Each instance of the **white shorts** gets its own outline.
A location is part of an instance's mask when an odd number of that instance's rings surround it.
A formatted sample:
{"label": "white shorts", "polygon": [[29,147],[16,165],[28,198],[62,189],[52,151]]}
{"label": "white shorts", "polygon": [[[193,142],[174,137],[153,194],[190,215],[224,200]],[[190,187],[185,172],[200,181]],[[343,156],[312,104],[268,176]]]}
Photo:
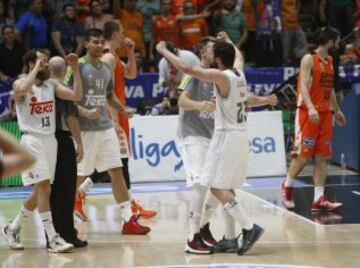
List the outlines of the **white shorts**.
{"label": "white shorts", "polygon": [[54,135],[44,135],[24,134],[21,139],[21,145],[27,150],[36,158],[36,162],[31,168],[27,170],[22,173],[22,177],[23,185],[26,186],[32,185],[38,183],[42,181],[49,180],[52,184],[55,178],[55,174],[57,155],[57,141]]}
{"label": "white shorts", "polygon": [[190,136],[186,137],[180,141],[180,147],[179,147],[182,158],[184,165],[186,176],[186,181],[188,186],[192,186],[195,183],[201,183],[201,175],[203,171],[205,161],[205,157],[209,147],[210,141],[211,140],[203,137],[194,136]]}
{"label": "white shorts", "polygon": [[81,132],[82,143],[83,143],[84,156],[81,162],[77,166],[77,172],[78,176],[87,176],[92,174],[95,168],[99,172],[107,171],[107,170],[119,167],[122,167],[119,142],[114,128],[100,131],[87,131]]}
{"label": "white shorts", "polygon": [[247,131],[218,131],[216,130],[211,141],[209,149],[206,158],[204,170],[202,177],[202,184],[206,186],[221,189],[237,189],[242,187],[246,179],[249,150],[249,143]]}

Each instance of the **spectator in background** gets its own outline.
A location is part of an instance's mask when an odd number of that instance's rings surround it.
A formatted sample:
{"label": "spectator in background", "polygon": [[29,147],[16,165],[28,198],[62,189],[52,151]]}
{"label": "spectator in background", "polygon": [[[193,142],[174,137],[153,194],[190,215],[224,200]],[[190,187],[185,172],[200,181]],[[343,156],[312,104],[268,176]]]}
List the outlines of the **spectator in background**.
{"label": "spectator in background", "polygon": [[245,24],[246,30],[248,34],[247,38],[242,47],[245,53],[245,56],[246,62],[249,62],[253,64],[255,63],[256,47],[256,28],[255,9],[255,5],[252,0],[244,0],[242,4],[241,9],[244,15],[245,20]]}
{"label": "spectator in background", "polygon": [[154,36],[155,44],[161,41],[172,42],[177,48],[179,45],[179,36],[177,22],[178,19],[176,15],[172,14],[171,0],[161,0],[161,14],[153,17],[153,22]]}
{"label": "spectator in background", "polygon": [[74,4],[67,4],[63,6],[64,18],[60,18],[54,21],[51,31],[51,37],[57,53],[64,58],[71,53],[75,53],[80,57],[83,47],[83,41],[84,29],[83,25],[79,23],[76,19],[76,8]]}
{"label": "spectator in background", "polygon": [[50,6],[55,19],[61,18],[61,17],[65,16],[64,6],[70,4],[76,5],[75,4],[76,0],[47,0]]}
{"label": "spectator in background", "polygon": [[10,25],[5,25],[1,30],[3,38],[3,42],[0,45],[0,78],[2,82],[6,81],[10,78],[15,78],[22,72],[23,64],[23,57],[26,51],[22,43],[15,40],[15,32],[14,27]]}
{"label": "spectator in background", "polygon": [[[183,77],[183,73],[179,71],[164,58],[162,58],[159,63],[159,83],[163,88],[165,93],[169,88],[176,89]],[[179,57],[186,63],[192,66],[200,66],[200,60],[195,54],[190,51],[177,49],[173,44],[167,42],[167,47],[171,52]]]}
{"label": "spectator in background", "polygon": [[[176,15],[180,15],[184,13],[184,3],[188,0],[172,0],[172,13]],[[191,0],[194,5],[195,9],[195,13],[199,12],[199,6],[198,4],[199,0]]]}
{"label": "spectator in background", "polygon": [[234,43],[239,49],[246,40],[248,34],[245,25],[245,20],[244,16],[242,12],[236,9],[236,4],[237,4],[236,0],[223,0],[223,9],[219,13],[214,15],[213,19],[214,21],[214,25],[217,25],[217,32],[225,31],[228,35],[233,43]]}
{"label": "spectator in background", "polygon": [[103,13],[101,1],[97,0],[91,0],[90,2],[90,6],[91,14],[85,18],[85,30],[87,30],[91,28],[96,28],[102,30],[103,30],[104,26],[105,23],[113,18],[112,15]]}
{"label": "spectator in background", "polygon": [[277,66],[281,66],[283,61],[282,52],[282,46],[281,33],[282,29],[280,11],[279,0],[258,0],[255,6],[256,30],[256,67]]}
{"label": "spectator in background", "polygon": [[[209,30],[206,20],[203,18],[197,18],[193,19],[188,19],[179,21],[180,35],[181,43],[181,47],[185,49],[194,51],[196,46],[200,41],[203,37],[207,35]],[[191,0],[186,0],[183,4],[184,16],[190,16],[196,14],[196,8],[194,4]]]}
{"label": "spectator in background", "polygon": [[350,33],[353,27],[352,4],[352,0],[321,0],[319,8],[320,12],[321,21],[327,21],[328,26],[338,29],[341,33],[342,37]]}
{"label": "spectator in background", "polygon": [[[76,7],[78,16],[78,20],[83,23],[88,15],[90,15],[91,11],[90,6],[90,0],[77,0],[76,3]],[[101,7],[103,11],[108,11],[110,7],[110,5],[109,0],[99,0]],[[119,0],[115,0],[113,1],[119,2]]]}
{"label": "spectator in background", "polygon": [[[143,58],[145,55],[145,49],[143,31],[144,19],[142,15],[136,8],[136,0],[124,0],[124,9],[119,9],[119,6],[114,6],[114,17],[120,20],[122,24],[124,36],[132,39],[135,43],[135,48],[140,49]],[[125,47],[122,47],[118,53],[121,58],[126,58],[127,54]]]}
{"label": "spectator in background", "polygon": [[341,55],[340,58],[340,64],[344,65],[345,64],[360,64],[360,31],[357,31],[355,35],[355,38],[353,43],[347,50],[346,48],[345,54]]}
{"label": "spectator in background", "polygon": [[16,25],[16,36],[19,41],[23,40],[24,44],[27,49],[40,48],[48,48],[48,39],[47,34],[48,26],[45,19],[43,15],[43,5],[42,0],[29,0],[30,9],[22,15]]}
{"label": "spectator in background", "polygon": [[300,5],[300,0],[280,0],[281,4],[282,29],[282,37],[283,53],[284,65],[291,66],[289,65],[294,65],[298,66],[302,57],[307,53],[307,42],[305,33],[300,26],[298,16]]}
{"label": "spectator in background", "polygon": [[359,27],[360,29],[360,0],[355,0],[354,3],[355,1],[353,8],[353,23],[354,27]]}
{"label": "spectator in background", "polygon": [[[0,29],[7,25],[13,25],[14,21],[8,17],[8,16],[5,4],[4,2],[0,1]],[[3,40],[2,33],[0,36],[0,42],[4,41]]]}
{"label": "spectator in background", "polygon": [[151,114],[152,116],[163,115],[174,115],[179,113],[178,100],[179,97],[177,89],[171,88],[167,90],[162,102],[157,104],[153,106],[151,110]]}
{"label": "spectator in background", "polygon": [[14,21],[18,20],[26,11],[28,11],[31,0],[9,0],[8,4],[9,6],[9,17]]}
{"label": "spectator in background", "polygon": [[149,67],[150,62],[154,60],[154,55],[153,50],[154,46],[153,29],[153,23],[152,21],[154,16],[158,15],[160,12],[160,5],[159,0],[139,0],[137,3],[137,9],[142,15],[144,20],[143,31],[145,50],[145,66],[144,66],[146,71],[149,71]]}

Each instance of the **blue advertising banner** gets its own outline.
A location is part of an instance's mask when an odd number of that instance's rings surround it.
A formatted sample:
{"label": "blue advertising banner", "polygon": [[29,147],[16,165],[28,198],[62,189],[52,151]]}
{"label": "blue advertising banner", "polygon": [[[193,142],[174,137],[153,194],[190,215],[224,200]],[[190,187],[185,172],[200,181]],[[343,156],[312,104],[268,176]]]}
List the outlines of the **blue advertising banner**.
{"label": "blue advertising banner", "polygon": [[[298,68],[288,67],[278,67],[274,68],[246,68],[245,73],[247,79],[249,91],[250,91],[257,95],[266,95],[273,91],[278,86],[290,78],[298,72]],[[164,89],[158,83],[158,73],[140,73],[136,79],[126,81],[126,96],[128,105],[135,108],[139,106],[143,100],[150,99],[155,99],[160,102],[164,95]],[[345,66],[340,66],[339,71],[340,78],[342,82],[360,82],[360,65],[347,65]],[[8,98],[11,90],[12,81],[5,83],[0,82],[0,120],[5,116],[6,118]]]}

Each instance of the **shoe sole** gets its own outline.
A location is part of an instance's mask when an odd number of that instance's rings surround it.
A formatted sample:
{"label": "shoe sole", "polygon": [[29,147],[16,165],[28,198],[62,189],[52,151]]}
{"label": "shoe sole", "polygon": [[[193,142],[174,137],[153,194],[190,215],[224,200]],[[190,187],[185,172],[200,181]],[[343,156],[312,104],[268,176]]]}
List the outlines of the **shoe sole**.
{"label": "shoe sole", "polygon": [[14,247],[9,244],[9,241],[5,233],[4,228],[1,229],[1,234],[3,238],[7,241],[9,247],[14,250],[24,250],[24,249],[23,245],[22,247]]}
{"label": "shoe sole", "polygon": [[344,206],[342,205],[340,206],[339,206],[335,208],[331,209],[325,208],[321,208],[317,209],[311,208],[311,211],[317,213],[319,213],[329,211],[335,211],[342,208]]}
{"label": "shoe sole", "polygon": [[72,252],[72,249],[74,249],[74,246],[70,246],[70,247],[65,248],[61,250],[55,250],[48,248],[48,252],[53,253],[68,253]]}
{"label": "shoe sole", "polygon": [[254,245],[259,239],[263,234],[265,231],[265,229],[261,228],[261,229],[255,238],[253,242],[249,248],[245,251],[240,253],[238,251],[237,254],[239,255],[243,255],[253,247]]}
{"label": "shoe sole", "polygon": [[191,248],[187,245],[186,244],[185,251],[185,252],[190,254],[205,255],[213,254],[213,251],[198,251]]}

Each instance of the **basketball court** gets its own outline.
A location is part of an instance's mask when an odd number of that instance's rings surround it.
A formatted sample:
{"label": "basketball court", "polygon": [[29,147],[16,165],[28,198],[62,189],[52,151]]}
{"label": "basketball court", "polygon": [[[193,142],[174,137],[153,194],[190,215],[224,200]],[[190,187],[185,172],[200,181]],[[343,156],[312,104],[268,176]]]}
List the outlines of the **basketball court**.
{"label": "basketball court", "polygon": [[[24,251],[15,251],[9,250],[6,242],[0,238],[0,262],[2,268],[43,267],[247,267],[360,267],[358,252],[360,244],[360,216],[358,212],[360,205],[360,176],[350,171],[344,171],[331,166],[326,191],[335,201],[344,202],[344,206],[340,213],[311,214],[310,208],[313,192],[311,177],[305,172],[296,183],[295,200],[297,207],[293,213],[282,208],[280,188],[281,177],[259,178],[248,179],[244,191],[239,192],[244,207],[254,221],[265,228],[265,234],[245,256],[239,256],[235,254],[194,255],[183,252],[187,233],[190,192],[183,182],[176,182],[133,184],[134,196],[147,208],[156,210],[158,214],[154,219],[140,221],[152,228],[151,234],[143,236],[128,236],[120,234],[121,230],[120,216],[115,208],[109,184],[98,184],[92,190],[86,204],[89,222],[76,224],[81,237],[90,241],[87,249],[75,249],[72,253],[60,254],[49,254],[45,247],[45,238],[41,221],[38,215],[32,216],[24,225],[22,232],[22,241],[25,247]],[[25,196],[30,192],[30,188],[1,188],[0,193],[0,225],[2,226],[15,216]],[[217,239],[222,239],[223,224],[219,207],[213,216],[210,227]]]}

